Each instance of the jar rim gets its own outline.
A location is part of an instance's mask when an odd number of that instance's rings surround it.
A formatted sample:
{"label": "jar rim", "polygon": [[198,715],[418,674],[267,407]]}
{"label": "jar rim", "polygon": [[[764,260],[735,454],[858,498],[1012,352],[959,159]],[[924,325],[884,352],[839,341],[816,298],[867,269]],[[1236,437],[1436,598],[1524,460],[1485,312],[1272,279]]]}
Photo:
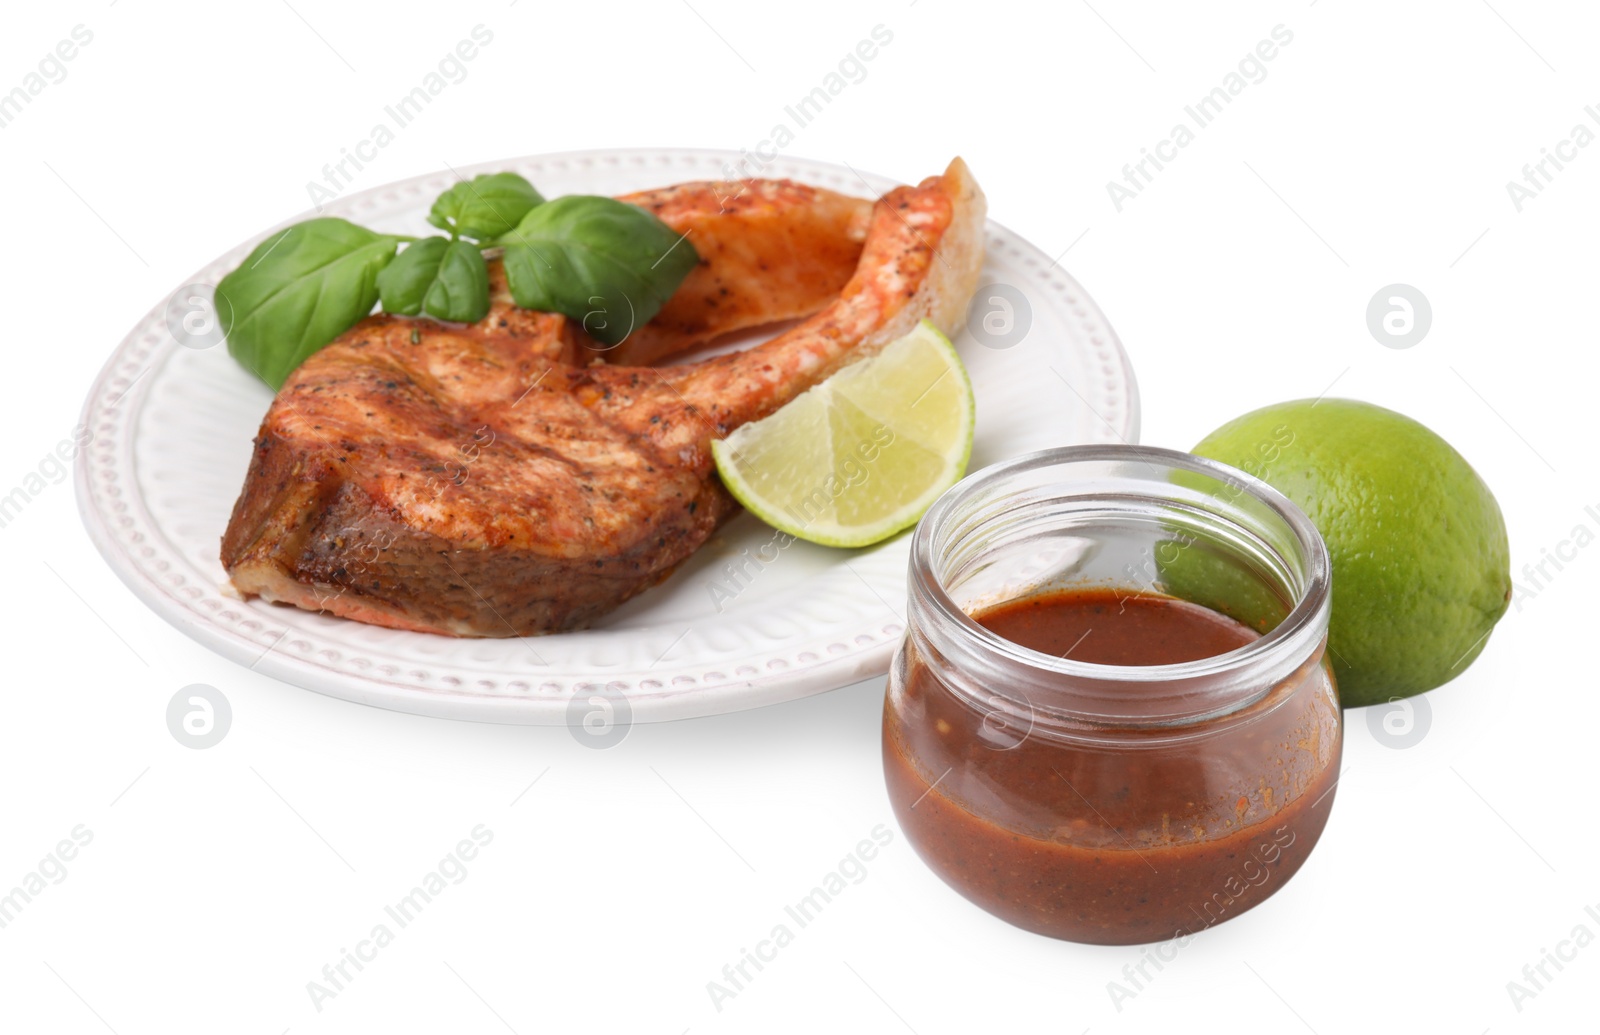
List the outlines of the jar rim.
{"label": "jar rim", "polygon": [[[1217,461],[1176,450],[1123,443],[1051,447],[990,465],[963,479],[938,499],[916,527],[911,548],[912,586],[942,619],[986,650],[1008,660],[1048,674],[1107,683],[1157,683],[1219,676],[1295,649],[1308,649],[1310,638],[1322,639],[1330,597],[1330,559],[1324,540],[1307,515],[1280,491],[1247,473]],[[1005,479],[1024,472],[1087,462],[1131,462],[1156,464],[1214,478],[1223,483],[1238,486],[1285,523],[1302,555],[1306,574],[1304,590],[1285,617],[1275,627],[1249,643],[1220,655],[1174,664],[1139,666],[1110,665],[1069,659],[1027,648],[983,626],[958,606],[937,577],[939,548],[959,507]],[[1237,701],[1232,707],[1242,707],[1250,702]]]}

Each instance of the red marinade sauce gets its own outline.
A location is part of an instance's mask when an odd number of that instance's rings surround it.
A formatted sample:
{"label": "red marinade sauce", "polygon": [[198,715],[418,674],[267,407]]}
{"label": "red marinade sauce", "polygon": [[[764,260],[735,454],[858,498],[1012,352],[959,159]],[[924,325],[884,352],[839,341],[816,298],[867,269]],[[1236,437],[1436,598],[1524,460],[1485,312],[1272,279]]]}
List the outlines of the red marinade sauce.
{"label": "red marinade sauce", "polygon": [[[885,711],[885,767],[890,797],[900,823],[924,860],[951,886],[990,912],[1031,931],[1082,942],[1136,945],[1196,932],[1257,905],[1299,868],[1327,821],[1341,746],[1337,699],[1323,664],[1305,665],[1268,693],[1253,719],[1208,736],[1129,738],[1118,743],[1066,742],[1032,732],[1007,749],[983,740],[980,717],[942,685],[927,663],[913,652],[906,661],[902,703]],[[1089,587],[1048,593],[1007,602],[972,615],[979,624],[1027,648],[1081,662],[1121,666],[1169,665],[1212,657],[1246,646],[1261,635],[1250,627],[1203,606],[1159,595]],[[1329,681],[1327,687],[1304,687],[1308,680]]]}

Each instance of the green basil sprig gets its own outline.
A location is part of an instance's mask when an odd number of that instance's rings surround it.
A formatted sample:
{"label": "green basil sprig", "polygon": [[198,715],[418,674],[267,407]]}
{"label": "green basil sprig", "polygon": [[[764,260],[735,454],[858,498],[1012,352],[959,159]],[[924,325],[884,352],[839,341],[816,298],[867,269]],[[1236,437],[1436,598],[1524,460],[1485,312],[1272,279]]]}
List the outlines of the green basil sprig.
{"label": "green basil sprig", "polygon": [[522,307],[562,313],[581,322],[586,333],[608,345],[617,345],[636,327],[651,319],[698,262],[698,254],[682,237],[646,210],[607,197],[575,195],[560,198],[529,210],[516,229],[501,238],[508,284],[514,300]]}
{"label": "green basil sprig", "polygon": [[519,306],[564,314],[606,345],[614,345],[654,316],[700,260],[690,243],[646,210],[604,197],[570,195],[547,203],[527,180],[514,173],[493,173],[455,184],[434,202],[427,220],[451,235],[422,238],[380,234],[339,218],[323,217],[300,222],[266,240],[220,282],[215,291],[217,313],[233,357],[276,390],[300,363],[371,313],[377,301],[389,313],[468,323],[484,319],[490,304],[484,249],[501,246],[511,294]]}

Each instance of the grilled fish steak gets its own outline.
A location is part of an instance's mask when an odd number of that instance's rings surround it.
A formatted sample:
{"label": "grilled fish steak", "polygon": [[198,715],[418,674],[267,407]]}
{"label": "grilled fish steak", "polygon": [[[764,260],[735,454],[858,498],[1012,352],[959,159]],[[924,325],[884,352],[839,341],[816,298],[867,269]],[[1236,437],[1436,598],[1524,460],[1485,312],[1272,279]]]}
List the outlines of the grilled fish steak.
{"label": "grilled fish steak", "polygon": [[[876,202],[853,275],[827,306],[765,344],[698,363],[665,367],[573,363],[574,331],[560,316],[500,308],[472,326],[372,316],[306,361],[286,382],[263,421],[244,488],[222,541],[223,563],[239,592],[389,627],[461,636],[504,637],[581,627],[673,572],[737,507],[716,476],[709,442],[770,413],[851,361],[869,356],[926,317],[949,332],[962,321],[983,260],[984,198],[959,158],[943,174],[890,192]],[[706,331],[679,330],[662,341],[697,342]],[[738,286],[759,306],[760,284]]]}

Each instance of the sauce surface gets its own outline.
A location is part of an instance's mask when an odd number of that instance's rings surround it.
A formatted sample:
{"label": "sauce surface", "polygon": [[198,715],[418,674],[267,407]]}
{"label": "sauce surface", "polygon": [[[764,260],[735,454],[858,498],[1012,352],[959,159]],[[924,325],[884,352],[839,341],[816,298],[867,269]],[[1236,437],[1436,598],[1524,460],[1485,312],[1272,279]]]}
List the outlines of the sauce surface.
{"label": "sauce surface", "polygon": [[1260,637],[1253,629],[1206,607],[1168,597],[1149,594],[1127,594],[1111,589],[1096,588],[1037,595],[1003,603],[973,616],[981,625],[1018,644],[1040,652],[1087,663],[1122,666],[1145,666],[1183,663],[1227,653]]}
{"label": "sauce surface", "polygon": [[[910,647],[885,709],[884,762],[891,804],[918,854],[951,886],[990,912],[1032,931],[1078,941],[1132,945],[1196,932],[1257,905],[1299,868],[1327,821],[1342,740],[1337,699],[1324,664],[1310,661],[1255,704],[1211,729],[1203,722],[1176,739],[1170,730],[1129,730],[1114,738],[1064,740],[1036,729],[1011,742],[991,737],[985,712],[949,689]],[[1084,662],[1113,665],[1171,664],[1224,654],[1258,639],[1257,631],[1207,608],[1163,596],[1082,588],[1011,601],[973,616],[982,626],[1031,649]]]}

